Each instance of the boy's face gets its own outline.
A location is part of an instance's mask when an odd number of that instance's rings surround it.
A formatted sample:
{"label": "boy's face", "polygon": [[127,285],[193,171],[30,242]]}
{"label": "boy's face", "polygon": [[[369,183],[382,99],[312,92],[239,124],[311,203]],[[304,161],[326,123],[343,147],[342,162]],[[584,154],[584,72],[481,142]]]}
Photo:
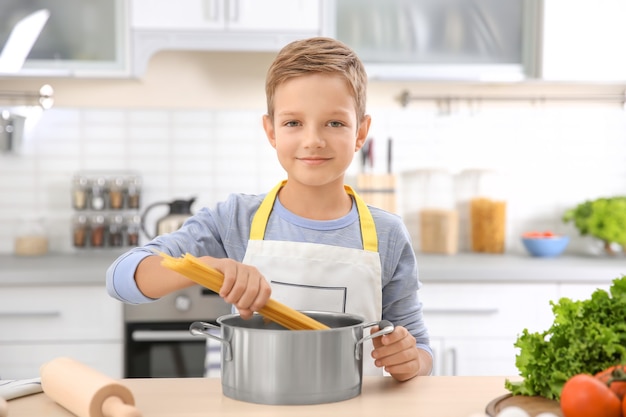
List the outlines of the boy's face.
{"label": "boy's face", "polygon": [[354,101],[346,81],[338,75],[322,74],[311,74],[290,79],[276,87],[274,98],[274,119],[273,124],[268,115],[264,117],[264,128],[271,144],[276,150],[279,161],[288,174],[288,178],[310,186],[320,186],[336,181],[343,185],[345,172],[351,163],[355,152],[359,150],[367,137],[371,118],[367,115],[361,123],[357,119]]}

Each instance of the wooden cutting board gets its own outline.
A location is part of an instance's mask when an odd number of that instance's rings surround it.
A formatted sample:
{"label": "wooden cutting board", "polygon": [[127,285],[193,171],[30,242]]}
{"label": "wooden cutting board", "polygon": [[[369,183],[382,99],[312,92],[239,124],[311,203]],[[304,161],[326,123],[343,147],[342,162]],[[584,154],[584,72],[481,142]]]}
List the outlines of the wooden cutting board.
{"label": "wooden cutting board", "polygon": [[489,416],[494,417],[503,409],[509,406],[515,406],[524,410],[533,417],[543,412],[549,412],[555,414],[556,416],[563,417],[559,404],[557,401],[538,396],[528,396],[507,394],[496,398],[489,403],[486,408],[486,412]]}

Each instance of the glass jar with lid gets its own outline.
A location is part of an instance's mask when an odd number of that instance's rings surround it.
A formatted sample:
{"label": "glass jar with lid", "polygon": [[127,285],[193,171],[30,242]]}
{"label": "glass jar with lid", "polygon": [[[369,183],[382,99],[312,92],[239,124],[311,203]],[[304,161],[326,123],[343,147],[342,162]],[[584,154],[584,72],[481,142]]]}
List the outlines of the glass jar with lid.
{"label": "glass jar with lid", "polygon": [[130,209],[139,209],[141,201],[141,189],[142,185],[141,178],[137,176],[128,179],[127,184],[127,207]]}
{"label": "glass jar with lid", "polygon": [[494,170],[482,169],[474,169],[461,172],[459,179],[463,195],[464,206],[466,225],[466,231],[465,236],[469,245],[469,249],[474,252],[495,253],[501,253],[505,252],[506,226],[506,215],[507,205],[505,196],[504,179],[502,175]]}
{"label": "glass jar with lid", "polygon": [[135,215],[128,216],[126,220],[126,226],[127,246],[139,246],[139,237],[141,225],[141,216],[137,214],[133,214]]}
{"label": "glass jar with lid", "polygon": [[108,222],[108,247],[122,247],[124,244],[124,235],[125,227],[124,218],[121,214],[111,215]]}
{"label": "glass jar with lid", "polygon": [[455,203],[453,175],[445,169],[432,169],[418,169],[403,174],[402,181],[403,185],[402,192],[403,219],[413,237],[413,244],[416,250],[427,253],[454,254],[458,252],[458,214]]}
{"label": "glass jar with lid", "polygon": [[455,206],[454,195],[453,177],[449,171],[441,169],[423,171],[425,184],[424,195],[424,205],[419,209],[420,227],[420,250],[425,253],[456,254],[458,250],[458,214]]}
{"label": "glass jar with lid", "polygon": [[91,210],[104,210],[107,205],[107,181],[105,177],[98,177],[93,179],[91,184],[90,205]]}
{"label": "glass jar with lid", "polygon": [[43,218],[23,218],[19,223],[14,245],[15,254],[19,256],[38,256],[46,254],[48,251],[48,239]]}
{"label": "glass jar with lid", "polygon": [[84,248],[88,246],[89,240],[89,224],[87,215],[83,214],[78,214],[73,217],[72,238],[73,236],[72,242],[74,247],[80,248]]}
{"label": "glass jar with lid", "polygon": [[108,187],[108,199],[110,209],[120,210],[124,208],[125,204],[126,185],[126,181],[124,177],[115,177],[110,179]]}
{"label": "glass jar with lid", "polygon": [[85,210],[88,208],[89,190],[90,186],[89,181],[87,177],[82,175],[75,175],[73,179],[72,188],[72,205],[74,209],[79,210]]}
{"label": "glass jar with lid", "polygon": [[91,247],[97,248],[101,247],[105,247],[107,230],[106,232],[106,221],[105,216],[101,214],[97,214],[92,216],[90,220],[90,239]]}

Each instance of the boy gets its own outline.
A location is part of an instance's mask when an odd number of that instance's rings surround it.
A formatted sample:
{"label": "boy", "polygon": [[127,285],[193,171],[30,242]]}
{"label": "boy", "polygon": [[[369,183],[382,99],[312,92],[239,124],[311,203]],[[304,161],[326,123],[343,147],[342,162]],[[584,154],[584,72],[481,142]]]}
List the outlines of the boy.
{"label": "boy", "polygon": [[321,37],[292,42],[280,51],[268,72],[266,81],[267,113],[263,118],[263,127],[280,163],[287,173],[287,178],[266,195],[233,194],[213,209],[202,208],[176,232],[158,237],[144,247],[133,249],[118,258],[107,271],[107,287],[110,295],[129,304],[148,302],[195,283],[160,265],[161,258],[154,255],[153,249],[178,257],[188,252],[225,274],[220,296],[235,307],[243,318],[248,318],[272,297],[295,309],[343,312],[364,316],[366,322],[387,319],[396,325],[393,333],[377,338],[370,359],[364,348],[364,374],[382,374],[381,367],[399,381],[430,374],[432,367],[432,353],[417,294],[418,285],[416,260],[407,230],[398,216],[364,204],[344,183],[344,175],[354,156],[366,140],[371,120],[365,113],[367,75],[360,60],[352,50],[336,40]]}

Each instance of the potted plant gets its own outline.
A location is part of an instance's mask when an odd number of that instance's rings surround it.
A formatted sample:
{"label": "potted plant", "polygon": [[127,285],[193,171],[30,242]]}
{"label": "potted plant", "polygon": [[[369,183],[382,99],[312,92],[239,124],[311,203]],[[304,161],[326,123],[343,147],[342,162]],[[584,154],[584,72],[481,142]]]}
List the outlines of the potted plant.
{"label": "potted plant", "polygon": [[575,226],[582,236],[588,235],[597,238],[603,242],[605,251],[610,254],[615,254],[614,244],[621,246],[623,252],[626,252],[626,196],[615,196],[617,197],[601,198],[593,200],[588,200],[565,212],[562,219],[565,223],[573,221]]}

